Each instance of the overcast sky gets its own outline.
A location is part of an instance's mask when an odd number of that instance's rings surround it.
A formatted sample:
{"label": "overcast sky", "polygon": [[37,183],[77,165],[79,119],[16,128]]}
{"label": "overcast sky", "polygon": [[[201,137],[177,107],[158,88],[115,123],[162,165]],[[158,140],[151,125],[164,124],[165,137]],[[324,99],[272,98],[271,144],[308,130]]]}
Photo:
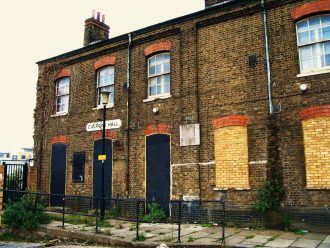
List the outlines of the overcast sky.
{"label": "overcast sky", "polygon": [[45,59],[82,47],[83,42],[84,20],[91,17],[93,9],[106,15],[106,22],[110,27],[110,38],[161,22],[198,11],[204,9],[204,0],[95,0],[7,0],[0,0],[1,13],[0,18],[1,27],[0,34],[0,58],[1,64],[0,91],[1,95],[0,100],[0,152],[16,152],[22,147],[33,147],[33,111],[35,107],[36,91],[36,85],[38,73],[36,62]]}

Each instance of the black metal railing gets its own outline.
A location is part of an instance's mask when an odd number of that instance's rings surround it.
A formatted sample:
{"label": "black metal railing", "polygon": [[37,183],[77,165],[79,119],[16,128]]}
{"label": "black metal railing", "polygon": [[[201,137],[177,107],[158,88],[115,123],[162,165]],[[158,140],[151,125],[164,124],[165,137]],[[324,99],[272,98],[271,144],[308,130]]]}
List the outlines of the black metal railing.
{"label": "black metal railing", "polygon": [[[221,237],[218,238],[225,244],[225,221],[226,217],[225,204],[225,200],[201,201],[197,200],[193,201],[173,200],[164,202],[158,201],[148,201],[144,199],[132,198],[122,198],[118,197],[114,198],[106,198],[87,196],[59,194],[54,194],[39,192],[32,192],[2,189],[1,191],[6,194],[8,200],[6,205],[11,204],[17,200],[17,195],[21,196],[26,195],[31,196],[34,202],[34,211],[40,210],[56,214],[62,223],[62,228],[65,228],[66,217],[71,216],[84,216],[95,219],[91,222],[95,225],[95,232],[99,234],[100,228],[100,224],[112,219],[134,222],[136,231],[136,240],[140,239],[140,223],[169,223],[177,225],[177,241],[181,243],[181,234],[182,224],[204,224],[221,226]],[[57,206],[51,206],[51,198],[61,199],[61,204]],[[104,204],[105,212],[104,216],[100,216],[101,204]],[[37,207],[42,205],[46,208],[41,209]],[[154,211],[158,211],[156,215]]]}

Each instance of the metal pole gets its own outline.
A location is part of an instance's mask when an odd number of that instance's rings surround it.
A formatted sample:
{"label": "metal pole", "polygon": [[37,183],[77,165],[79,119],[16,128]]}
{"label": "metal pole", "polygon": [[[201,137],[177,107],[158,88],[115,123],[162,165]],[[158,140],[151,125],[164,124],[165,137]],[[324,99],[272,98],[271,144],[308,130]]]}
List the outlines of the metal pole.
{"label": "metal pole", "polygon": [[136,205],[136,240],[139,241],[139,200],[137,200]]}
{"label": "metal pole", "polygon": [[99,200],[96,198],[97,199],[96,204],[97,202],[96,207],[96,217],[95,221],[96,225],[96,233],[98,233],[98,223],[99,225],[98,220],[98,212],[99,204]]}
{"label": "metal pole", "polygon": [[225,244],[225,221],[226,217],[225,210],[225,201],[226,200],[222,199],[223,210],[223,214],[222,227],[222,243]]}
{"label": "metal pole", "polygon": [[[101,214],[101,220],[105,219],[104,218],[104,211],[105,213],[104,206],[104,174],[105,160],[102,160],[102,164],[101,181],[101,198],[102,196],[101,203],[101,211],[100,216]],[[102,155],[105,155],[105,130],[106,112],[106,104],[104,104],[103,111],[103,125],[102,142]]]}
{"label": "metal pole", "polygon": [[64,229],[65,215],[65,195],[63,195],[62,202],[62,229]]}
{"label": "metal pole", "polygon": [[182,206],[182,202],[180,199],[179,203],[179,207],[178,220],[178,243],[181,243],[181,214]]}

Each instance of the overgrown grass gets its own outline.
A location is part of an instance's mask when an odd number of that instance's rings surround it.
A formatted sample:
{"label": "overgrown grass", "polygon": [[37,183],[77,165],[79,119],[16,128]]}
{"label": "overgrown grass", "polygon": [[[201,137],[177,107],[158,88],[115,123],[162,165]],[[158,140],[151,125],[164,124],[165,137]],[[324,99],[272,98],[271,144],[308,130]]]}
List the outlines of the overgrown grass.
{"label": "overgrown grass", "polygon": [[[71,215],[65,215],[65,217],[64,222],[67,223],[75,225],[84,225],[82,224],[89,226],[95,226],[95,217],[91,216],[87,216]],[[61,221],[62,221],[62,217],[63,216],[59,215],[52,214],[50,215],[52,220]]]}

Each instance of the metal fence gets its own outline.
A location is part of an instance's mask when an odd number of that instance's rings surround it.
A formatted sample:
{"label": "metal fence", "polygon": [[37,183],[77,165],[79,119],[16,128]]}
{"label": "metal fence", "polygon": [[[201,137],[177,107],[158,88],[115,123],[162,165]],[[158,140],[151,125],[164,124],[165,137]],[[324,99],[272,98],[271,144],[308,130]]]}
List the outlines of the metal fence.
{"label": "metal fence", "polygon": [[[42,210],[37,206],[44,205],[43,211],[54,213],[61,216],[62,228],[65,228],[66,216],[72,215],[83,216],[88,216],[94,218],[95,232],[100,233],[100,223],[105,221],[114,220],[130,221],[135,223],[136,235],[136,240],[139,240],[140,223],[171,223],[177,225],[178,242],[181,242],[181,224],[211,224],[221,226],[221,235],[218,239],[225,243],[225,221],[226,217],[225,204],[225,200],[201,201],[193,201],[173,200],[165,202],[155,201],[146,201],[145,199],[131,198],[106,198],[87,196],[54,194],[38,192],[32,192],[2,189],[1,191],[5,193],[9,200],[6,206],[18,200],[17,196],[27,195],[31,196],[34,202],[34,211]],[[50,206],[51,198],[56,198],[63,203],[59,206]],[[104,216],[101,215],[102,204],[104,207]]]}

